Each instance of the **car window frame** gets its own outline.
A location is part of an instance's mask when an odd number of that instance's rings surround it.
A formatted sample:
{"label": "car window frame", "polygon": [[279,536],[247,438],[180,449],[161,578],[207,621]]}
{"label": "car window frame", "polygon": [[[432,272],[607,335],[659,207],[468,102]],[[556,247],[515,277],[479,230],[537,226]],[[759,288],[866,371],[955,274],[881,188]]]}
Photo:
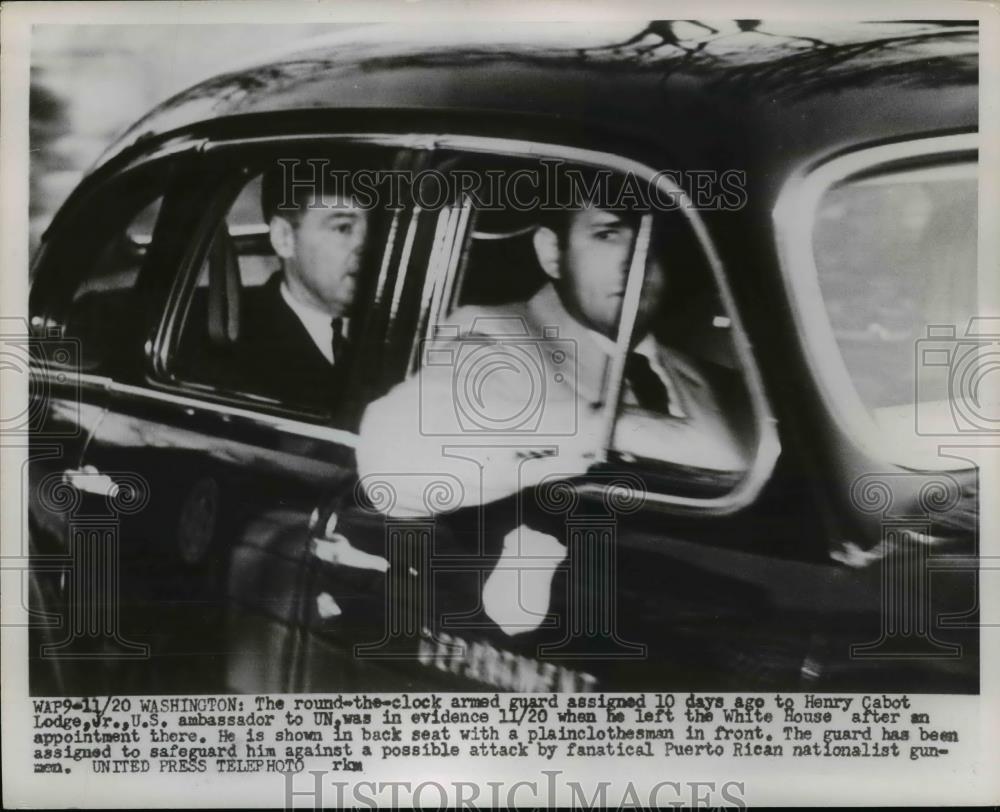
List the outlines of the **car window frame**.
{"label": "car window frame", "polygon": [[[34,259],[29,297],[31,334],[38,336],[48,335],[52,329],[64,330],[80,289],[93,275],[94,265],[100,258],[102,247],[100,239],[87,235],[88,245],[93,252],[85,270],[60,268],[60,263],[67,255],[74,256],[72,234],[93,225],[94,201],[106,201],[110,197],[122,197],[122,191],[127,189],[126,201],[115,203],[125,228],[152,202],[159,199],[160,206],[153,229],[142,246],[143,252],[132,288],[148,285],[147,279],[150,275],[163,272],[164,256],[170,249],[163,231],[166,222],[174,217],[178,197],[183,195],[184,162],[189,162],[200,144],[200,140],[176,139],[131,161],[114,171],[85,179],[77,191],[57,213],[46,230]],[[110,382],[123,380],[123,369],[109,367],[107,357],[94,365],[73,370],[81,382],[106,387]],[[154,179],[157,192],[137,209],[132,197],[143,199]],[[48,360],[38,359],[39,371],[65,368]],[[150,318],[150,330],[157,324],[158,314]],[[139,358],[143,357],[144,349],[136,351]],[[165,304],[165,297],[159,308],[160,315]]]}
{"label": "car window frame", "polygon": [[[579,492],[605,496],[613,484],[616,497],[638,498],[648,506],[671,512],[722,515],[734,513],[753,503],[770,478],[781,449],[773,415],[748,335],[744,328],[717,249],[702,218],[687,193],[666,174],[636,160],[608,152],[539,141],[468,134],[343,132],[339,133],[301,133],[211,140],[203,138],[197,150],[202,157],[224,150],[237,150],[248,147],[306,143],[320,145],[349,143],[375,145],[427,156],[440,151],[460,152],[535,159],[560,159],[576,164],[633,173],[639,178],[656,183],[667,198],[676,200],[705,261],[730,324],[733,348],[748,393],[759,438],[750,467],[737,485],[725,494],[705,498],[635,489],[626,480],[610,484],[580,483]],[[203,217],[201,239],[194,241],[180,265],[158,329],[146,352],[153,370],[142,390],[159,390],[158,396],[188,408],[196,407],[271,424],[287,432],[357,446],[357,432],[317,422],[314,415],[301,416],[293,411],[206,387],[204,391],[174,382],[162,374],[170,346],[168,328],[180,304],[179,295],[183,277],[196,271],[210,232],[211,217]],[[390,309],[384,330],[387,347],[394,333],[404,284],[411,284],[415,275],[424,284],[428,268],[411,267],[414,237],[425,213],[414,207],[407,225],[396,230],[401,250],[392,252],[395,278],[386,284],[387,267],[379,268],[378,294]],[[418,342],[417,330],[402,339]],[[461,268],[461,262],[449,263],[451,269]],[[466,228],[473,218],[464,218]],[[612,421],[607,435],[615,428]]]}
{"label": "car window frame", "polygon": [[968,461],[904,448],[902,444],[888,439],[861,398],[836,339],[822,292],[814,248],[814,237],[819,207],[826,194],[834,187],[855,178],[914,168],[915,161],[924,169],[964,160],[978,161],[978,133],[966,132],[913,138],[887,143],[862,145],[812,164],[792,175],[781,188],[772,211],[781,275],[795,326],[811,376],[839,429],[869,458],[911,469],[933,471],[960,471],[969,469]]}
{"label": "car window frame", "polygon": [[[735,487],[719,496],[692,496],[649,490],[634,477],[623,477],[607,483],[581,482],[578,487],[579,493],[609,497],[609,487],[614,489],[613,496],[671,512],[722,515],[730,515],[753,503],[771,476],[781,451],[775,421],[749,339],[727,282],[721,258],[697,209],[685,190],[664,173],[638,161],[614,153],[515,138],[461,134],[436,134],[427,136],[435,152],[478,154],[539,160],[558,159],[577,165],[634,174],[638,179],[655,184],[666,199],[676,200],[714,281],[721,305],[729,318],[734,354],[748,393],[758,440],[749,468]],[[610,386],[604,417],[603,443],[594,450],[598,460],[605,460],[620,411],[626,347],[631,336],[631,327],[621,331],[612,363]],[[452,250],[441,252],[440,268],[428,268],[424,285],[442,285],[443,292],[422,289],[422,302],[443,301],[451,283],[444,276],[461,270],[464,245],[474,219],[466,216],[462,221],[466,234],[445,234],[443,240],[451,240]],[[646,216],[642,230],[632,247],[629,280],[620,323],[634,323],[642,286],[638,275],[645,275],[645,257],[651,237],[652,214]],[[414,348],[419,345],[421,334],[427,339],[434,322],[420,320],[410,349],[411,371]]]}
{"label": "car window frame", "polygon": [[[210,248],[215,228],[228,211],[242,190],[256,175],[246,169],[248,150],[259,148],[278,150],[282,145],[328,147],[332,144],[348,144],[384,147],[399,154],[410,147],[411,139],[366,133],[327,134],[296,133],[272,136],[206,139],[200,149],[204,160],[217,160],[217,167],[230,160],[229,178],[207,206],[176,277],[167,307],[150,347],[151,383],[184,403],[197,403],[214,411],[271,423],[295,434],[331,440],[354,448],[358,438],[356,432],[333,423],[336,413],[326,414],[308,411],[268,397],[178,376],[171,367],[172,357],[183,329],[187,311],[201,266]],[[398,251],[396,241],[400,239],[400,210],[395,210],[393,215],[375,282],[375,307],[379,306]],[[356,364],[346,390],[355,392],[360,372]]]}

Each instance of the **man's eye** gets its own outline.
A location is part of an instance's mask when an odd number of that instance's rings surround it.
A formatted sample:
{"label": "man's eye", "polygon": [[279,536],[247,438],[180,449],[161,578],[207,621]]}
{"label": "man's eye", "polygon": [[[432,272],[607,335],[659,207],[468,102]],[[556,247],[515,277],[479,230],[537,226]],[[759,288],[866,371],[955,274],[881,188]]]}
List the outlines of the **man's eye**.
{"label": "man's eye", "polygon": [[602,241],[616,241],[621,238],[622,235],[620,231],[616,229],[601,229],[593,233],[595,238],[596,239]]}
{"label": "man's eye", "polygon": [[354,227],[352,223],[340,223],[333,225],[333,231],[344,236],[348,236],[353,233]]}

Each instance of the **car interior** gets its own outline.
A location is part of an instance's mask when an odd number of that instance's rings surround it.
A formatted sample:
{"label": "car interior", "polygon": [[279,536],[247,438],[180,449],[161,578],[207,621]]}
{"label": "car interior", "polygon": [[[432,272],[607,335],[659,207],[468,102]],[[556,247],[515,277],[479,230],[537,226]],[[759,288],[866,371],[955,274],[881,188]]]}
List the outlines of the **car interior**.
{"label": "car interior", "polygon": [[[62,312],[63,335],[78,342],[80,371],[98,370],[117,371],[124,365],[136,366],[141,364],[142,331],[145,324],[145,313],[141,305],[139,279],[163,201],[162,194],[150,201],[140,201],[139,213],[126,220],[124,225],[110,223],[93,226],[90,241],[82,244],[67,260],[75,265],[74,271],[84,270],[84,278],[72,293],[71,300],[54,310]],[[112,238],[99,242],[96,235],[112,232]],[[102,212],[101,217],[122,217],[121,211],[115,215]],[[126,216],[135,208],[126,209]]]}
{"label": "car interior", "polygon": [[[198,274],[171,363],[179,379],[203,382],[268,402],[268,397],[254,393],[253,381],[234,380],[232,359],[241,338],[241,301],[280,269],[260,209],[260,177],[255,177],[242,189],[214,234]],[[745,459],[750,460],[756,441],[756,427],[732,344],[729,321],[700,248],[680,212],[661,212],[655,216],[653,250],[663,251],[670,285],[662,317],[654,320],[658,340],[694,359],[710,378]],[[535,254],[532,238],[539,221],[538,211],[503,208],[473,208],[452,290],[451,308],[472,304],[487,306],[527,300],[547,281]],[[472,166],[481,171],[518,165],[493,157],[462,158],[447,163],[445,168]],[[317,411],[316,404],[284,404],[298,410]],[[684,478],[689,483],[698,477],[687,471]]]}
{"label": "car interior", "polygon": [[[665,489],[692,495],[713,495],[733,489],[748,468],[757,444],[757,429],[749,397],[732,342],[731,321],[724,307],[702,251],[682,212],[656,212],[650,250],[661,252],[661,262],[668,274],[668,289],[662,313],[654,319],[654,331],[661,344],[673,348],[692,360],[711,386],[727,423],[727,430],[711,437],[680,420],[658,419],[649,427],[654,434],[662,436],[658,451],[629,455],[630,460],[642,456],[646,470],[662,469]],[[477,208],[474,201],[469,226],[451,292],[450,307],[444,309],[437,323],[445,323],[452,309],[467,305],[492,306],[528,300],[548,280],[536,257],[532,236],[546,213],[513,206],[497,207],[488,202]],[[443,161],[441,169],[471,169],[486,175],[501,168],[509,173],[538,167],[530,161],[478,156],[456,156]]]}

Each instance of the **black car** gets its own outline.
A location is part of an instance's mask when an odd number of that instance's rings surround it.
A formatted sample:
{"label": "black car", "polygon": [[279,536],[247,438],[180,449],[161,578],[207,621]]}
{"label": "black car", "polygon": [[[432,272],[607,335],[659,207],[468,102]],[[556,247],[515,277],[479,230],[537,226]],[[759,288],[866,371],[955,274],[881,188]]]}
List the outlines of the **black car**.
{"label": "black car", "polygon": [[[33,610],[31,688],[34,694],[432,690],[886,690],[978,692],[977,468],[961,448],[989,428],[979,403],[961,392],[992,332],[976,315],[978,31],[975,22],[856,23],[806,29],[745,19],[724,24],[658,21],[624,31],[588,32],[569,25],[524,26],[513,42],[508,30],[460,45],[445,35],[352,32],[260,66],[210,79],[161,105],[124,134],[82,181],[48,228],[33,266],[29,313],[33,341],[30,506]],[[479,197],[429,191],[423,180],[459,170],[476,179],[556,167],[634,176],[672,201],[651,220],[653,234],[668,233],[672,296],[657,328],[667,340],[726,377],[723,402],[739,464],[720,466],[608,442],[592,472],[482,509],[441,510],[425,518],[392,519],[372,487],[361,488],[354,454],[366,404],[418,370],[434,324],[459,304],[515,301],[538,284],[530,246],[533,213],[483,206]],[[332,401],[282,396],[236,361],[247,301],[279,269],[260,208],[260,177],[267,167],[288,159],[377,168],[422,180],[402,200],[375,213],[359,288],[350,371]],[[513,516],[542,513],[570,551],[553,573],[547,615],[527,634],[508,634],[484,612],[481,595]]]}

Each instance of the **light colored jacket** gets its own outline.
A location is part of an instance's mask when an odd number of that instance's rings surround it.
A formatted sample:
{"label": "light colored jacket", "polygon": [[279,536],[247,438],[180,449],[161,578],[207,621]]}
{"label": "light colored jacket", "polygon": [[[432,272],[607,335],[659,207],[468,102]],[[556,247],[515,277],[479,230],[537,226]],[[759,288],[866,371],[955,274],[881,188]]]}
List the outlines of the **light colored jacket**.
{"label": "light colored jacket", "polygon": [[[453,312],[422,347],[420,371],[368,406],[362,421],[357,456],[362,484],[376,505],[392,516],[416,516],[485,503],[505,497],[549,477],[573,477],[585,473],[606,441],[601,408],[611,358],[591,332],[568,314],[554,287],[548,283],[528,301],[495,306],[465,306]],[[626,385],[612,447],[626,454],[726,472],[745,470],[746,461],[706,379],[689,359],[657,343],[655,347],[660,369],[668,376],[671,399],[679,400],[683,418],[642,411]]]}

